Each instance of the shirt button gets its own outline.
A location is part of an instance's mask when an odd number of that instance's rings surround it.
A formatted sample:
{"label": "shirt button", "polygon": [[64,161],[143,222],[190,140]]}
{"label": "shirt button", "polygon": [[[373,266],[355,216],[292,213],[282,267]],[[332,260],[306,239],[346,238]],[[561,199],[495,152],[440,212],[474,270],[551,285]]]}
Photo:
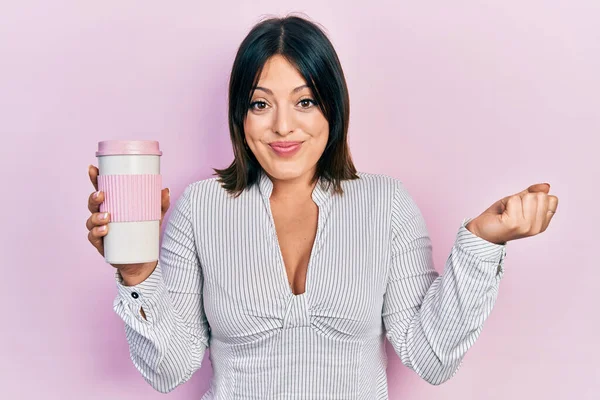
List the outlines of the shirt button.
{"label": "shirt button", "polygon": [[131,294],[134,299],[137,299],[139,296],[137,292],[132,292]]}

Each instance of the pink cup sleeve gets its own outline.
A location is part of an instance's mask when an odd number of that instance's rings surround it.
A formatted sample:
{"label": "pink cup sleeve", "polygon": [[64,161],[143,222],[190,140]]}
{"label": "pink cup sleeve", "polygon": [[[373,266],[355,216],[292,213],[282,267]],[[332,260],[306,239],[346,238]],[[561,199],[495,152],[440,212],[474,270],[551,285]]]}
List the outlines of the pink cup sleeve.
{"label": "pink cup sleeve", "polygon": [[128,222],[157,220],[161,220],[161,202],[162,176],[159,174],[124,174],[120,175],[98,175],[98,189],[104,192],[104,200],[100,206],[100,212],[109,212],[111,216],[110,222]]}

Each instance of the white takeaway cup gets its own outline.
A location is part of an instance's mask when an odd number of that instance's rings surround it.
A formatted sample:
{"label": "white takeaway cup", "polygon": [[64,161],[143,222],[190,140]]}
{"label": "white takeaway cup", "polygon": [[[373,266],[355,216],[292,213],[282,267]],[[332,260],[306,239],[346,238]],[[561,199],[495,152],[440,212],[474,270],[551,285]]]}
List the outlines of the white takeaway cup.
{"label": "white takeaway cup", "polygon": [[104,237],[104,255],[106,263],[115,264],[127,264],[151,262],[159,259],[162,177],[160,173],[160,159],[161,153],[158,141],[142,140],[109,140],[99,142],[96,154],[98,161],[98,190],[104,192],[104,200],[100,206],[100,212],[110,212],[108,232]]}

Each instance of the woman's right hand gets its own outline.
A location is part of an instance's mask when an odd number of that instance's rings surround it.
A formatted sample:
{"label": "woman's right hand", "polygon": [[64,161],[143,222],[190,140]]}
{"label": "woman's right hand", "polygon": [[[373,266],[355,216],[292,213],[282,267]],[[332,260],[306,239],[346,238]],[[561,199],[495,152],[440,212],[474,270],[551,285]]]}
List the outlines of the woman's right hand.
{"label": "woman's right hand", "polygon": [[[100,172],[96,166],[89,165],[89,176],[95,190],[89,197],[88,204],[88,208],[91,213],[90,217],[86,220],[86,226],[89,231],[88,240],[104,258],[104,247],[103,238],[108,232],[108,223],[110,220],[110,213],[106,213],[106,219],[102,218],[102,213],[99,212],[100,205],[104,200],[104,192],[98,192],[98,185],[97,178]],[[157,261],[147,263],[131,264],[110,264],[119,270],[123,278],[144,275],[149,275],[157,263]],[[170,190],[167,188],[161,190],[161,217],[159,227],[162,226],[162,222],[165,214],[170,206]],[[98,197],[93,197],[96,192]]]}

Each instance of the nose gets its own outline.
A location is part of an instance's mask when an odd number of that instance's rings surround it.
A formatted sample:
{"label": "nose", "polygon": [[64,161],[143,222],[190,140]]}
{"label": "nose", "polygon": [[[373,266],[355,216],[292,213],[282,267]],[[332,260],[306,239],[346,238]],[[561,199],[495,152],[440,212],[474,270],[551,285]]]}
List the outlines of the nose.
{"label": "nose", "polygon": [[274,114],[273,129],[275,133],[282,136],[286,136],[294,130],[294,125],[295,123],[293,113],[289,111],[286,107],[278,107]]}

